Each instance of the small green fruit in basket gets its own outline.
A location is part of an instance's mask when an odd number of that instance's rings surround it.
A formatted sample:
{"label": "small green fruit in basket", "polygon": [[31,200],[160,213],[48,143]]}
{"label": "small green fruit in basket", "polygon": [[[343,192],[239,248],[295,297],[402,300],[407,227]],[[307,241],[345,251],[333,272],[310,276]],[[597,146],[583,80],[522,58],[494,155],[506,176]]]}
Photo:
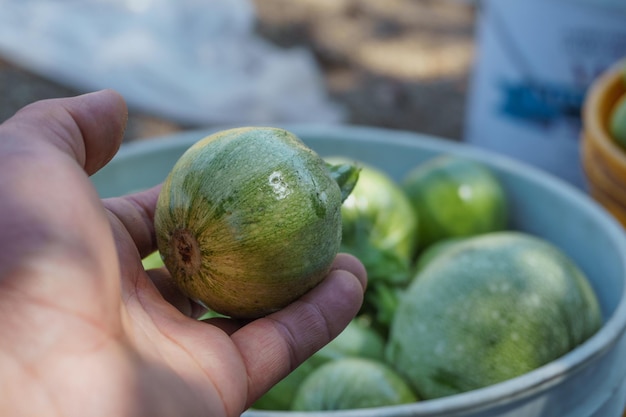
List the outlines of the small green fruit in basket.
{"label": "small green fruit in basket", "polygon": [[206,137],[188,149],[177,162],[164,182],[156,207],[155,222],[158,248],[165,265],[182,291],[215,312],[236,318],[256,318],[281,309],[317,285],[328,272],[331,264],[339,249],[341,237],[341,204],[356,182],[358,170],[352,166],[329,167],[324,160],[294,135],[282,129],[251,127],[225,130]]}
{"label": "small green fruit in basket", "polygon": [[615,104],[610,114],[609,125],[609,130],[611,135],[620,146],[626,148],[626,94],[625,92]]}

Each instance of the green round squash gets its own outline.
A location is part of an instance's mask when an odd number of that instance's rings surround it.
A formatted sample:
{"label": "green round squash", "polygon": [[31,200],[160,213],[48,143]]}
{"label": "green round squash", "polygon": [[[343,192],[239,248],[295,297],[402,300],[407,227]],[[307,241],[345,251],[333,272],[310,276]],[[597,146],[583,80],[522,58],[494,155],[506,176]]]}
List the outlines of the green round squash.
{"label": "green round squash", "polygon": [[602,317],[596,295],[582,271],[561,251],[545,240],[519,232],[494,232],[455,243],[432,260],[424,267],[408,289],[399,306],[393,321],[386,353],[387,359],[409,382],[422,399],[438,398],[484,387],[527,373],[567,353],[585,341],[601,327]]}
{"label": "green round squash", "polygon": [[309,360],[319,365],[328,361],[346,357],[359,357],[377,360],[384,361],[384,351],[385,341],[383,337],[377,332],[364,320],[357,317],[351,321],[343,331],[334,339],[312,356]]}
{"label": "green round squash", "polygon": [[342,164],[353,163],[360,167],[358,182],[341,207],[342,221],[342,239],[340,250],[352,254],[361,260],[368,273],[368,287],[360,314],[368,316],[381,334],[385,334],[397,304],[397,293],[410,281],[413,256],[417,246],[419,220],[409,200],[398,183],[385,172],[374,166],[360,161],[354,161],[342,156],[329,156],[324,159],[332,164]]}
{"label": "green round squash", "polygon": [[156,207],[155,222],[158,248],[165,265],[182,291],[208,308],[221,314],[239,318],[256,318],[281,309],[314,287],[323,279],[339,249],[341,237],[341,203],[356,180],[352,167],[336,170],[330,169],[323,159],[290,132],[275,128],[248,127],[225,130],[206,137],[189,148],[176,163],[163,184]]}
{"label": "green round squash", "polygon": [[373,166],[360,161],[352,161],[344,157],[333,156],[324,158],[328,162],[334,164],[347,164],[354,163],[360,167],[359,179],[351,193],[343,203],[341,210],[342,214],[342,235],[341,250],[352,254],[359,258],[366,268],[370,285],[375,285],[380,282],[399,284],[409,281],[411,261],[417,244],[418,231],[418,220],[410,202],[400,186],[385,172]]}
{"label": "green round squash", "polygon": [[405,176],[402,186],[417,213],[419,220],[418,239],[419,251],[442,239],[453,237],[464,237],[506,229],[508,220],[507,198],[504,190],[496,176],[485,166],[479,162],[453,155],[443,154],[418,165]]}
{"label": "green round squash", "polygon": [[317,368],[300,384],[293,401],[292,410],[297,411],[322,411],[359,409],[411,403],[418,400],[405,380],[395,371],[385,363],[370,359],[353,357],[346,357],[331,361]]}
{"label": "green round squash", "polygon": [[427,265],[443,253],[457,244],[468,238],[466,237],[451,237],[439,240],[426,248],[420,253],[415,262],[413,270],[414,272],[412,276],[414,278]]}

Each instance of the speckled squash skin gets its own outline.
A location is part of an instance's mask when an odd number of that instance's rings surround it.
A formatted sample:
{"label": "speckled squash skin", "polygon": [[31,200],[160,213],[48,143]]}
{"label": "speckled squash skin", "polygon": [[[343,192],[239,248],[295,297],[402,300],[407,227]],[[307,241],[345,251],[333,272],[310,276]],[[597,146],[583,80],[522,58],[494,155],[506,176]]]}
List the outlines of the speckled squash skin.
{"label": "speckled squash skin", "polygon": [[336,181],[331,177],[323,159],[303,144],[296,136],[282,129],[253,127],[226,130],[206,137],[188,149],[175,165],[164,183],[158,200],[155,217],[158,247],[165,264],[180,289],[190,297],[219,313],[236,318],[257,318],[281,309],[314,287],[325,277],[338,250],[341,238],[341,190]]}
{"label": "speckled squash skin", "polygon": [[485,387],[529,372],[567,353],[593,335],[602,326],[602,316],[597,298],[584,273],[559,249],[545,240],[521,232],[505,231],[465,239],[450,246],[433,259],[418,273],[402,300],[394,318],[386,351],[387,360],[412,384],[413,388],[422,399],[433,399]]}

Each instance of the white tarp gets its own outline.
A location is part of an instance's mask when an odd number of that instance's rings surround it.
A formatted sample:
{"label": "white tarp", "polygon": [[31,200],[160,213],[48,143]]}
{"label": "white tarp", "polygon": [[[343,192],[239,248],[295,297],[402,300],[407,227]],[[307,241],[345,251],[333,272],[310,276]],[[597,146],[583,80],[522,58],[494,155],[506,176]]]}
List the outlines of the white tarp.
{"label": "white tarp", "polygon": [[147,112],[181,122],[196,125],[232,123],[308,122],[334,123],[343,120],[343,110],[328,98],[321,73],[311,53],[303,48],[281,49],[254,34],[255,10],[248,0],[0,0],[0,56],[48,78],[85,91],[111,87],[123,94],[130,105]]}

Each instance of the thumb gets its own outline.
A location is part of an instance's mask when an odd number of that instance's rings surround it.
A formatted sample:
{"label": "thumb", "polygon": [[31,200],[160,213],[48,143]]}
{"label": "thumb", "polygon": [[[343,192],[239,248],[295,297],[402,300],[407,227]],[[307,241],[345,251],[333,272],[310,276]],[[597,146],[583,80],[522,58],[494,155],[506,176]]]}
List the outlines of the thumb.
{"label": "thumb", "polygon": [[108,162],[118,150],[122,140],[127,121],[127,107],[121,95],[111,90],[103,90],[98,92],[86,94],[71,98],[52,99],[39,101],[24,107],[2,125],[0,129],[1,142],[0,149],[10,147],[15,150],[39,148],[49,149],[50,145],[71,157],[90,175],[94,173]]}

